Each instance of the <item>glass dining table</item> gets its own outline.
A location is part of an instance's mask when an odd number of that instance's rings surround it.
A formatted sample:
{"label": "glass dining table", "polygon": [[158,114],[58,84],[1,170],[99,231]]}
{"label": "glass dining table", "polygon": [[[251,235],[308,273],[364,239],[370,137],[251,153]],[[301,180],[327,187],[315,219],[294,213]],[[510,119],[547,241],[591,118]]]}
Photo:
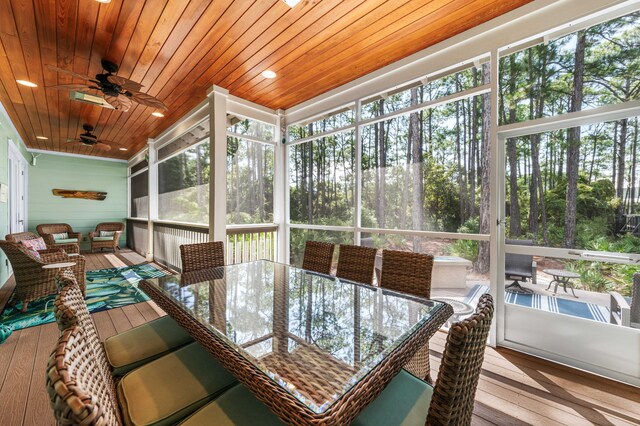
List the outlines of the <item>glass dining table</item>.
{"label": "glass dining table", "polygon": [[144,292],[182,326],[226,368],[287,424],[346,424],[355,418],[361,410],[379,394],[387,384],[453,313],[451,306],[441,301],[429,300],[348,281],[265,260],[261,260],[201,271],[144,280],[138,284]]}

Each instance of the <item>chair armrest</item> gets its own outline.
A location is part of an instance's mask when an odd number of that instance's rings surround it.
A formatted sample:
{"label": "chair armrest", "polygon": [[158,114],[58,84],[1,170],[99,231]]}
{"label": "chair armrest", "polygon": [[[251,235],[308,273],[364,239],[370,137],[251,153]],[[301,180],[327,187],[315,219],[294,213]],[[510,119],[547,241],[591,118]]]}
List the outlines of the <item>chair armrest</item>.
{"label": "chair armrest", "polygon": [[43,255],[50,254],[54,253],[65,252],[64,247],[62,246],[57,246],[57,247],[49,249],[42,250],[38,250],[38,252],[41,256]]}
{"label": "chair armrest", "polygon": [[610,292],[610,322],[623,326],[630,327],[630,307],[628,303],[624,297],[620,293],[616,292]]}
{"label": "chair armrest", "polygon": [[97,231],[93,231],[88,234],[89,239],[94,239],[92,238],[97,237],[99,236],[99,232]]}
{"label": "chair armrest", "polygon": [[122,233],[122,231],[115,231],[114,236],[114,241],[118,242]]}
{"label": "chair armrest", "polygon": [[53,237],[53,234],[41,234],[42,237],[48,247],[51,246],[53,247],[55,245],[55,241]]}
{"label": "chair armrest", "polygon": [[64,251],[58,251],[60,252],[56,252],[42,255],[41,257],[42,261],[44,264],[48,264],[64,262],[69,260],[69,258]]}
{"label": "chair armrest", "polygon": [[78,232],[69,232],[68,234],[69,238],[76,238],[78,239],[78,243],[80,243],[82,238],[82,234]]}
{"label": "chair armrest", "polygon": [[80,250],[79,249],[79,242],[78,244],[72,243],[68,244],[57,244],[56,247],[58,247],[67,253],[74,253],[79,254]]}

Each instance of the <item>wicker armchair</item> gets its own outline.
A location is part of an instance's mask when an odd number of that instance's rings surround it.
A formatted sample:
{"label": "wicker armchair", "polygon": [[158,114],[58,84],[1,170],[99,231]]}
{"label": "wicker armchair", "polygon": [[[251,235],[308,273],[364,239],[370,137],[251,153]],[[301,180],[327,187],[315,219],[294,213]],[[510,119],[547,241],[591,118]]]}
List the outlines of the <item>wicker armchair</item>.
{"label": "wicker armchair", "polygon": [[[111,249],[115,252],[119,247],[118,245],[119,239],[124,229],[124,224],[120,222],[105,222],[97,225],[94,232],[89,233],[89,238],[91,246],[91,251],[93,254],[97,248],[101,250],[105,248]],[[100,235],[101,231],[110,232],[114,232],[113,236],[107,236],[103,237]]]}
{"label": "wicker armchair", "polygon": [[[44,240],[48,248],[55,248],[62,244],[68,244],[72,243],[79,244],[82,242],[82,234],[73,231],[70,225],[62,223],[56,224],[41,224],[36,227],[36,231]],[[60,242],[56,242],[53,234],[59,234],[62,233],[68,233],[68,239],[61,240]],[[74,239],[77,241],[68,241]]]}
{"label": "wicker armchair", "polygon": [[338,263],[336,277],[356,282],[371,285],[373,281],[376,254],[377,250],[374,248],[350,245],[340,245]]}
{"label": "wicker armchair", "polygon": [[[432,255],[392,250],[383,250],[381,278],[379,283],[380,287],[386,288],[424,298],[430,298],[431,280],[434,259]],[[417,377],[431,383],[430,371],[429,348],[428,343],[417,352],[415,356],[405,365],[406,369]]]}
{"label": "wicker armchair", "polygon": [[211,242],[190,244],[180,245],[180,250],[182,265],[182,273],[186,273],[191,272],[214,268],[225,265],[224,258],[224,246],[222,242],[218,241]]}
{"label": "wicker armchair", "polygon": [[[46,250],[40,250],[39,253],[44,254],[51,252],[56,252],[61,249],[70,254],[79,254],[79,245],[75,243],[70,243],[68,244],[56,244],[54,248],[49,248]],[[15,243],[20,243],[20,241],[29,240],[39,238],[37,235],[31,232],[21,232],[23,233],[8,234],[4,237],[7,241]]]}
{"label": "wicker armchair", "polygon": [[302,266],[303,269],[329,275],[331,272],[332,263],[335,244],[313,241],[307,241],[305,247],[304,256]]}
{"label": "wicker armchair", "polygon": [[84,295],[86,291],[85,276],[85,258],[79,255],[70,256],[61,249],[53,249],[39,252],[39,259],[23,246],[14,242],[0,240],[0,247],[5,253],[12,265],[16,282],[15,299],[22,302],[22,312],[26,311],[29,301],[44,297],[57,292],[55,277],[58,271],[57,269],[44,269],[43,265],[65,262],[72,262],[76,264],[71,268]]}
{"label": "wicker armchair", "polygon": [[[453,324],[448,335],[437,381],[434,387],[402,369],[384,389],[358,416],[351,424],[355,426],[382,425],[444,425],[467,426],[471,424],[475,396],[494,308],[491,296],[487,294],[481,297],[474,315],[460,322]],[[236,386],[186,419],[180,426],[195,426],[203,424],[233,424],[237,426],[262,425],[278,425],[283,424],[273,413],[244,386]]]}

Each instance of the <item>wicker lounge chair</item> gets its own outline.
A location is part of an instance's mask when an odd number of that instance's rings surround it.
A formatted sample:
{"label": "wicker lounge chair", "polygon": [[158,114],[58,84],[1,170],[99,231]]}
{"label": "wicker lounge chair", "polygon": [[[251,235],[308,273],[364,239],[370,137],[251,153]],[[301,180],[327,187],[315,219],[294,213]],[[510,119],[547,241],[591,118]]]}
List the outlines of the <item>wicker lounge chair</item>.
{"label": "wicker lounge chair", "polygon": [[[379,285],[382,287],[424,298],[430,297],[432,271],[434,260],[432,255],[393,250],[382,250],[382,267]],[[416,376],[431,383],[430,371],[429,348],[428,344],[421,348],[416,354],[405,366],[407,370]]]}
{"label": "wicker lounge chair", "polygon": [[182,273],[198,271],[217,267],[225,265],[224,260],[224,244],[219,241],[210,242],[180,245],[180,250],[182,265]]}
{"label": "wicker lounge chair", "polygon": [[[54,415],[58,424],[109,425],[167,425],[176,423],[210,401],[235,384],[235,380],[209,353],[196,343],[191,343],[139,367],[129,372],[116,383],[109,370],[104,348],[82,325],[72,325],[63,330],[47,366],[46,385]],[[77,306],[84,303],[77,294],[71,302]],[[56,319],[64,317],[59,311]]]}
{"label": "wicker lounge chair", "polygon": [[[70,225],[63,223],[56,224],[41,224],[36,227],[36,232],[43,237],[48,248],[54,248],[59,246],[57,245],[75,244],[79,245],[82,241],[82,234],[73,231]],[[67,234],[66,238],[62,238],[61,234]]]}
{"label": "wicker lounge chair", "polygon": [[[29,240],[40,238],[39,236],[31,232],[23,232],[21,233],[9,234],[5,236],[5,239],[10,242],[19,243],[22,241]],[[56,251],[62,249],[68,254],[79,254],[79,245],[76,243],[72,243],[68,244],[56,244],[54,247],[46,249],[48,250],[52,249]],[[38,252],[43,253],[43,250]]]}
{"label": "wicker lounge chair", "polygon": [[337,270],[336,275],[337,277],[352,281],[371,285],[373,283],[375,260],[377,250],[374,248],[350,245],[340,245]]}
{"label": "wicker lounge chair", "polygon": [[44,265],[66,262],[74,262],[75,264],[72,268],[83,294],[85,293],[85,257],[78,255],[70,256],[61,249],[50,249],[39,251],[39,258],[30,250],[18,243],[0,240],[0,248],[4,251],[12,266],[16,282],[15,295],[15,300],[22,302],[22,312],[26,311],[29,303],[34,300],[56,293],[55,276],[59,270],[43,268]]}
{"label": "wicker lounge chair", "polygon": [[302,266],[303,269],[328,275],[331,274],[332,264],[335,245],[330,243],[311,241],[306,241],[304,255]]}
{"label": "wicker lounge chair", "polygon": [[[435,387],[402,370],[364,410],[351,425],[414,425],[419,426],[428,425],[448,425],[465,426],[471,424],[475,396],[494,308],[491,296],[486,294],[481,297],[474,315],[451,326],[444,351],[438,377]],[[244,386],[239,384],[186,419],[180,426],[194,426],[203,424],[230,425],[242,426],[259,424],[263,426],[282,425],[281,421]]]}
{"label": "wicker lounge chair", "polygon": [[91,245],[91,252],[93,253],[98,249],[102,250],[103,248],[111,249],[115,252],[119,247],[118,245],[119,239],[124,229],[124,224],[119,222],[105,222],[97,225],[94,232],[89,233],[89,237]]}

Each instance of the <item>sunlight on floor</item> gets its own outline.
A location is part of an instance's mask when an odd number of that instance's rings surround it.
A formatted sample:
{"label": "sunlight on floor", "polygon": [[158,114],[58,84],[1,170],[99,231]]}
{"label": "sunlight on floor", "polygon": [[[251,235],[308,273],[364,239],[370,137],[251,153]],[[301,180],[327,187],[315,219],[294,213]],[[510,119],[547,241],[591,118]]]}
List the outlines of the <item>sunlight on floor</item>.
{"label": "sunlight on floor", "polygon": [[106,260],[110,263],[115,267],[123,267],[128,265],[121,260],[114,254],[105,254],[104,256]]}

